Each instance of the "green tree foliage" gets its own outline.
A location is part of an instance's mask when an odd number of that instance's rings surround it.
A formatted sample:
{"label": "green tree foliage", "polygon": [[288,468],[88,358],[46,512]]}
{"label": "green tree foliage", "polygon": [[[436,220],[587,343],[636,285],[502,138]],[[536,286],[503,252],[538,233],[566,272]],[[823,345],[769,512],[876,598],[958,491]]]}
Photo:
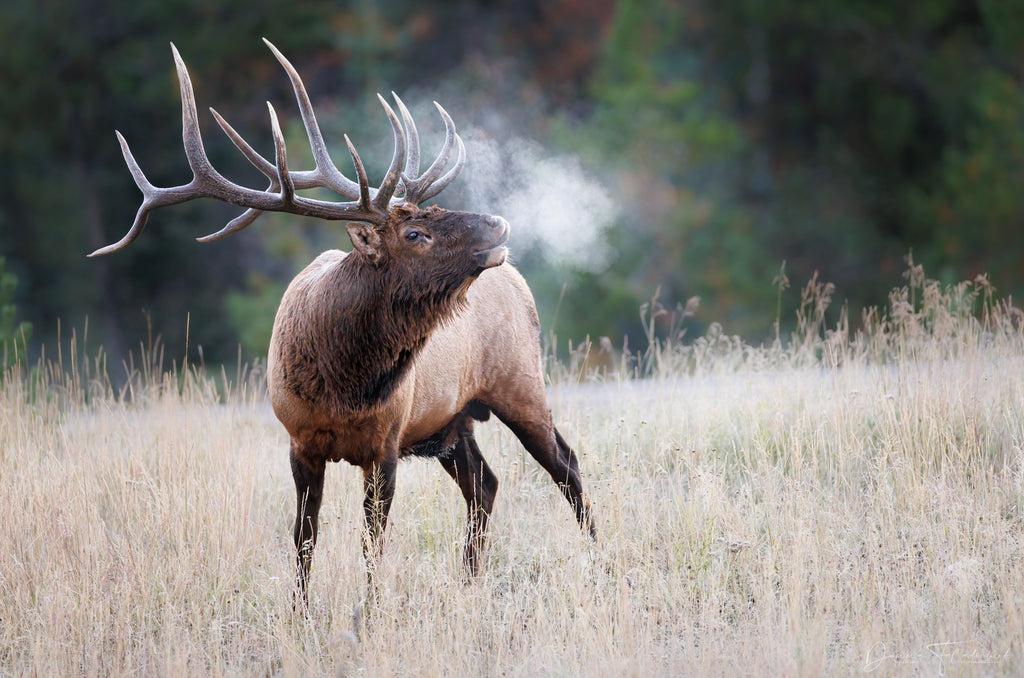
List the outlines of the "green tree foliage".
{"label": "green tree foliage", "polygon": [[766,154],[770,171],[758,227],[770,233],[776,255],[789,260],[792,274],[799,279],[822,267],[840,289],[854,290],[861,303],[879,291],[871,279],[899,270],[899,259],[909,248],[952,281],[988,270],[1003,291],[1020,291],[1021,247],[1001,247],[1024,228],[1024,196],[1021,158],[1024,108],[1024,5],[1018,2],[963,3],[956,0],[927,0],[911,3],[870,3],[842,0],[807,3],[796,0],[761,0],[738,3],[703,3],[708,21],[707,74],[728,84],[734,95],[734,109],[751,137],[753,152]]}
{"label": "green tree foliage", "polygon": [[1019,83],[1006,74],[990,69],[980,74],[974,85],[974,98],[963,127],[957,130],[957,138],[947,146],[924,184],[908,188],[908,218],[922,233],[934,228],[932,247],[928,258],[948,269],[969,266],[976,271],[989,271],[1001,285],[1014,286],[1024,268],[1024,252],[1014,244],[1024,224],[1024,94]]}
{"label": "green tree foliage", "polygon": [[224,306],[232,325],[237,331],[240,345],[249,356],[265,357],[268,352],[274,319],[278,305],[285,290],[284,286],[261,275],[250,276],[248,287],[245,291],[231,291],[225,296]]}

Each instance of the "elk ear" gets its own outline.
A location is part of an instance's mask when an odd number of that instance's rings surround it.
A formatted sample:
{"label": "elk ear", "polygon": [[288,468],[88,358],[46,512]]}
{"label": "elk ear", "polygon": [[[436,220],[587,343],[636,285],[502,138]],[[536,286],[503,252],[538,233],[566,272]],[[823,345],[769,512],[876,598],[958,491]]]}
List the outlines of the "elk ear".
{"label": "elk ear", "polygon": [[346,227],[354,248],[360,252],[369,262],[375,265],[379,262],[383,254],[382,249],[383,242],[380,234],[373,225],[359,222],[349,222]]}

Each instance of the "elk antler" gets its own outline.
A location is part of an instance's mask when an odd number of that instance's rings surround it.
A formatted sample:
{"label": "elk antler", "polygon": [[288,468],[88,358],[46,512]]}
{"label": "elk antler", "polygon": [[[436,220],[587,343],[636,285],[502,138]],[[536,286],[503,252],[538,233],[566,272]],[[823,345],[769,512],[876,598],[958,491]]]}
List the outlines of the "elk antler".
{"label": "elk antler", "polygon": [[[405,169],[402,175],[405,202],[416,204],[435,196],[443,190],[458,176],[465,164],[466,156],[464,143],[455,131],[455,126],[451,118],[442,106],[435,101],[434,105],[438,109],[446,128],[446,138],[439,155],[423,175],[418,176],[420,156],[419,139],[418,132],[410,112],[396,93],[392,92],[404,122],[409,148]],[[458,153],[456,163],[445,175],[437,179],[447,165],[451,155],[453,143],[457,145]]]}
{"label": "elk antler", "polygon": [[[268,102],[275,152],[274,163],[262,157],[214,109],[210,109],[221,128],[246,158],[271,181],[263,192],[230,182],[214,168],[206,155],[200,132],[193,89],[187,70],[175,46],[171,45],[182,98],[183,143],[193,178],[188,184],[167,188],[156,187],[148,181],[120,132],[116,133],[126,162],[144,197],[132,227],[119,242],[93,251],[90,257],[111,253],[127,246],[142,232],[152,211],[160,207],[177,204],[203,197],[209,197],[248,209],[218,232],[198,239],[203,242],[224,238],[249,226],[265,211],[279,211],[330,220],[363,221],[376,224],[385,223],[395,191],[403,185],[406,199],[431,197],[448,185],[464,164],[464,149],[449,118],[440,107],[448,132],[442,155],[421,178],[413,179],[418,170],[418,136],[415,144],[416,166],[407,162],[408,145],[403,125],[385,100],[377,95],[392,125],[395,141],[392,162],[379,188],[370,189],[359,155],[346,135],[345,139],[359,180],[354,182],[343,175],[330,158],[305,88],[296,70],[270,42],[264,40],[290,77],[316,164],[315,170],[289,171],[284,139],[275,110]],[[319,200],[296,195],[295,191],[315,187],[327,188],[349,201],[339,202]],[[459,145],[460,155],[455,167],[439,180],[433,181],[447,163],[453,135]],[[407,127],[416,132],[411,117],[396,95]]]}

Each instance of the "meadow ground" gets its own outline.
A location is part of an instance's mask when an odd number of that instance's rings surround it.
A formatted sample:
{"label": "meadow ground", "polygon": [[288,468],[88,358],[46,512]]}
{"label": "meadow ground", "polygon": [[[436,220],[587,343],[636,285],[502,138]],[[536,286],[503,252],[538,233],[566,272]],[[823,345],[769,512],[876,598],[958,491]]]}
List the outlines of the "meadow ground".
{"label": "meadow ground", "polygon": [[528,676],[769,675],[1015,675],[1024,662],[1024,337],[1012,308],[991,300],[982,284],[946,288],[913,276],[859,332],[824,328],[812,294],[797,335],[774,346],[754,348],[713,328],[696,342],[654,341],[642,360],[645,379],[580,380],[572,369],[554,369],[550,400],[557,425],[577,450],[599,529],[596,544],[584,538],[550,479],[501,425],[478,425],[480,445],[500,480],[484,575],[466,584],[460,559],[465,506],[457,488],[434,461],[403,462],[375,598],[357,636],[352,621],[366,590],[360,545],[362,484],[357,470],[342,464],[329,469],[308,616],[292,614],[294,496],[283,431],[272,417],[258,373],[235,385],[191,371],[141,370],[129,393],[115,394],[95,366],[7,373],[0,399],[0,675],[497,675]]}

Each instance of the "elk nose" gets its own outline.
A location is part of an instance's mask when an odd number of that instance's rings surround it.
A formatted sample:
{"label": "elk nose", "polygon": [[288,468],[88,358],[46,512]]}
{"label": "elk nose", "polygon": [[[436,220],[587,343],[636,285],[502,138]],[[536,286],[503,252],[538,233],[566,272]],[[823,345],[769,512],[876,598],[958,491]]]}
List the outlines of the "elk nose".
{"label": "elk nose", "polygon": [[485,222],[491,229],[500,233],[509,229],[510,227],[506,219],[500,216],[492,215],[486,215]]}

